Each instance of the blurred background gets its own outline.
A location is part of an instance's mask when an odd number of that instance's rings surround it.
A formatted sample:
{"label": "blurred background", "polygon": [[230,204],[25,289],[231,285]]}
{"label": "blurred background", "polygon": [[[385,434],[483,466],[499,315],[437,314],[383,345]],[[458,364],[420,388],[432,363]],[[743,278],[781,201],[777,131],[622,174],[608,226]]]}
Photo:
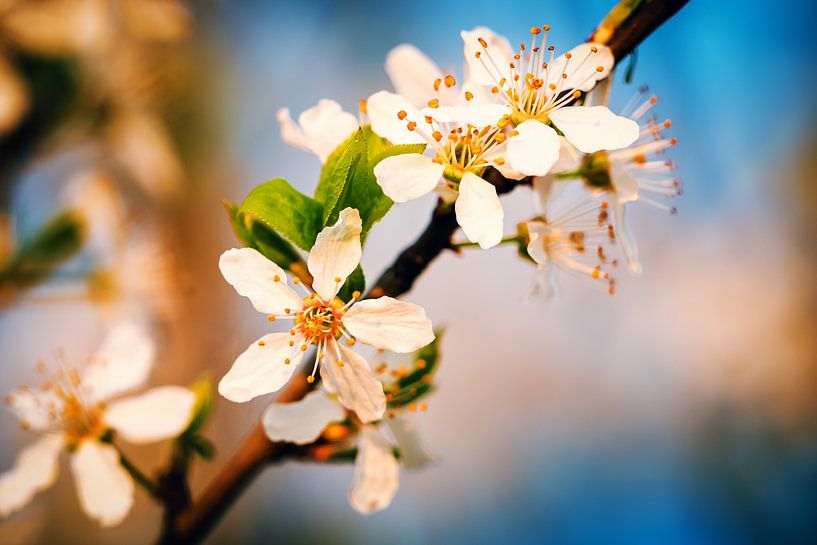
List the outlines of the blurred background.
{"label": "blurred background", "polygon": [[[617,295],[610,297],[564,275],[562,297],[547,304],[525,299],[534,271],[509,248],[442,256],[421,279],[407,299],[423,304],[436,323],[448,325],[438,385],[427,412],[414,415],[439,463],[419,473],[402,471],[400,491],[389,510],[362,518],[345,502],[353,468],[289,464],[269,469],[249,488],[207,543],[489,544],[502,543],[607,544],[718,544],[814,543],[817,539],[817,274],[815,197],[817,102],[813,31],[817,7],[812,1],[693,2],[639,47],[633,84],[617,79],[612,102],[621,106],[645,83],[661,98],[656,114],[671,118],[679,145],[670,150],[686,188],[676,217],[638,206],[631,216],[642,254],[643,277],[633,279],[620,270]],[[217,380],[245,346],[269,327],[221,278],[216,265],[221,251],[236,245],[220,200],[240,201],[258,183],[280,176],[310,194],[321,168],[317,158],[282,144],[274,112],[285,105],[296,115],[322,98],[333,98],[354,113],[359,99],[390,85],[381,67],[388,50],[404,41],[415,44],[445,69],[462,75],[461,30],[484,24],[518,42],[532,25],[550,24],[558,53],[582,42],[613,4],[606,1],[432,2],[321,1],[1,0],[0,10],[0,264],[33,240],[54,240],[66,255],[40,260],[31,284],[0,283],[0,389],[35,382],[34,365],[63,349],[69,362],[81,363],[97,346],[108,324],[123,318],[149,320],[162,347],[154,383],[189,383],[208,371]],[[58,485],[0,524],[0,543],[149,543],[158,529],[160,510],[140,493],[133,514],[118,529],[100,530],[81,513],[66,465]],[[370,235],[362,265],[372,281],[420,231],[435,202],[429,197],[395,207]],[[219,448],[215,461],[195,468],[193,488],[198,491],[226,460],[269,400],[236,406],[220,398],[208,434]],[[9,413],[0,415],[0,470],[10,468],[19,449],[32,438]],[[506,198],[506,228],[531,214],[530,193],[522,188]],[[142,466],[157,468],[167,454],[162,446],[132,449]],[[84,245],[72,242],[82,224],[87,228]]]}

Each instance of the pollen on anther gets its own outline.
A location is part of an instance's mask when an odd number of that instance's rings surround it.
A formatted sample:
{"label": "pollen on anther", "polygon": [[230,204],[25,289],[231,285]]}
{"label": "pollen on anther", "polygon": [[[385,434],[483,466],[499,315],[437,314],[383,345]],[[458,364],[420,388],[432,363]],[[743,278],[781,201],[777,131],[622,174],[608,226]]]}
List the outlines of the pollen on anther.
{"label": "pollen on anther", "polygon": [[339,360],[335,363],[337,363],[338,367],[343,367],[344,365],[343,361]]}
{"label": "pollen on anther", "polygon": [[435,91],[439,91],[440,86],[442,82],[441,78],[436,78],[433,83],[433,88]]}
{"label": "pollen on anther", "polygon": [[591,46],[591,52],[594,53],[598,52],[598,48],[595,46]]}
{"label": "pollen on anther", "polygon": [[491,93],[494,94],[498,94],[499,92],[499,91],[498,87],[494,86],[493,88],[492,86]]}
{"label": "pollen on anther", "polygon": [[541,33],[541,29],[538,27],[531,27],[530,32],[532,34],[537,35]]}
{"label": "pollen on anther", "polygon": [[483,48],[487,48],[487,43],[481,36],[480,38],[479,36],[478,41]]}
{"label": "pollen on anther", "polygon": [[597,66],[596,69],[597,72],[603,72],[604,68],[603,66]]}
{"label": "pollen on anther", "polygon": [[307,346],[308,345],[304,344],[300,346],[300,351],[305,352],[307,348]]}
{"label": "pollen on anther", "polygon": [[417,123],[413,121],[410,121],[407,125],[407,129],[410,131],[414,131],[416,128]]}
{"label": "pollen on anther", "polygon": [[275,321],[276,319],[277,318],[273,315],[268,315],[267,318],[268,321],[271,322]]}
{"label": "pollen on anther", "polygon": [[347,340],[347,344],[348,346],[352,346],[356,343],[356,339],[350,338],[348,339]]}
{"label": "pollen on anther", "polygon": [[435,140],[435,141],[439,142],[441,141],[443,136],[441,132],[439,131],[434,131],[432,134],[432,135]]}
{"label": "pollen on anther", "polygon": [[465,94],[465,99],[468,101],[472,100],[474,96],[472,92],[468,91],[466,91]]}
{"label": "pollen on anther", "polygon": [[315,379],[314,376],[310,376],[312,375],[308,376],[306,380],[310,384],[314,383]]}
{"label": "pollen on anther", "polygon": [[428,101],[428,106],[432,108],[438,108],[439,106],[439,99],[437,99],[435,98]]}
{"label": "pollen on anther", "polygon": [[289,346],[292,347],[294,347],[295,343],[294,340],[290,340],[289,342]]}
{"label": "pollen on anther", "polygon": [[285,314],[289,314],[291,313],[291,309],[289,308],[285,308],[284,311]]}
{"label": "pollen on anther", "polygon": [[398,119],[402,120],[406,118],[407,116],[407,112],[404,110],[399,110],[397,114]]}
{"label": "pollen on anther", "polygon": [[274,283],[275,282],[279,282],[280,281],[280,277],[279,275],[275,275],[273,278]]}
{"label": "pollen on anther", "polygon": [[294,277],[293,280],[293,284],[297,285],[298,284],[300,283],[300,279],[296,277]]}
{"label": "pollen on anther", "polygon": [[291,360],[289,358],[285,358],[284,360],[284,364],[288,364],[287,365],[291,363]]}
{"label": "pollen on anther", "polygon": [[545,32],[548,32],[550,30],[550,26],[548,25],[543,25],[543,27],[542,27]]}
{"label": "pollen on anther", "polygon": [[673,137],[674,138],[671,138],[669,143],[674,146],[675,145],[678,143],[677,139]]}
{"label": "pollen on anther", "polygon": [[266,342],[263,340],[259,340],[257,344],[262,347],[266,345]]}
{"label": "pollen on anther", "polygon": [[456,81],[453,75],[446,75],[444,81],[446,87],[450,88],[456,85]]}
{"label": "pollen on anther", "polygon": [[672,124],[671,120],[669,119],[668,119],[664,121],[663,126],[666,128],[670,128]]}
{"label": "pollen on anther", "polygon": [[367,101],[364,99],[360,99],[359,102],[359,110],[361,114],[366,114],[367,112]]}

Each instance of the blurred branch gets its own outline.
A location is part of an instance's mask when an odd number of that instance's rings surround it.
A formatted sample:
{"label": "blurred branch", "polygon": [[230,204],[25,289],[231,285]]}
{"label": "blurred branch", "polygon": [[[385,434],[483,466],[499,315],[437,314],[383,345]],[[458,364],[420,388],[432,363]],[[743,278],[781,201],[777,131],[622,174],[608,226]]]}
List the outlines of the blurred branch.
{"label": "blurred branch", "polygon": [[[267,464],[278,463],[289,458],[304,458],[309,456],[311,446],[301,447],[284,443],[273,443],[267,439],[262,426],[258,424],[197,500],[176,516],[166,517],[164,530],[158,541],[159,545],[180,544],[190,545],[201,542],[218,522],[232,504]],[[416,241],[399,254],[393,263],[378,279],[367,295],[371,297],[389,296],[396,297],[409,291],[416,280],[434,259],[447,249],[457,250],[450,240],[458,227],[453,206],[443,203],[440,199],[426,228]],[[613,49],[616,59],[621,59],[629,53],[654,30],[682,7],[689,0],[622,0],[589,39],[606,43]],[[496,169],[489,169],[483,177],[495,186],[498,194],[508,193],[520,185],[530,185],[531,177],[517,181],[504,178]],[[301,399],[315,384],[308,384],[303,375],[298,375],[278,397],[277,402],[289,402]]]}

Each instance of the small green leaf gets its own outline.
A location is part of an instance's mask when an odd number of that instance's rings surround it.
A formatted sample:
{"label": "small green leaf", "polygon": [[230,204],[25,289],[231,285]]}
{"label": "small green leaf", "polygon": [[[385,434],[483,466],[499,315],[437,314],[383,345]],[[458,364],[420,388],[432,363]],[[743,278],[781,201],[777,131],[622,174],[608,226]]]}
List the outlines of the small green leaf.
{"label": "small green leaf", "polygon": [[428,345],[415,352],[413,368],[406,374],[385,388],[390,397],[388,405],[392,409],[402,407],[418,400],[434,390],[433,376],[439,366],[440,360],[439,346],[444,333],[444,329],[437,329],[435,333],[435,339]]}
{"label": "small green leaf", "polygon": [[205,374],[190,386],[190,390],[195,394],[195,402],[190,422],[187,428],[182,433],[182,435],[193,438],[200,432],[207,422],[212,411],[213,405],[213,394],[212,381],[209,374]]}
{"label": "small green leaf", "polygon": [[386,157],[408,153],[422,153],[425,149],[425,144],[407,145],[393,145],[373,132],[368,125],[361,128],[331,154],[325,165],[314,198],[324,203],[324,226],[335,222],[341,210],[348,207],[356,208],[360,213],[363,225],[362,237],[364,241],[371,227],[386,215],[394,202],[384,195],[376,180],[373,170],[375,165]]}
{"label": "small green leaf", "polygon": [[[259,222],[269,229],[277,232],[303,250],[309,251],[314,243],[317,235],[323,227],[323,207],[320,202],[302,194],[291,186],[286,180],[279,178],[265,183],[255,188],[248,196],[239,210],[246,228],[248,223]],[[256,230],[251,233],[256,236]]]}
{"label": "small green leaf", "polygon": [[338,297],[343,301],[349,301],[352,297],[355,291],[362,293],[365,291],[365,276],[359,264],[354,271],[350,275],[338,293]]}
{"label": "small green leaf", "polygon": [[261,222],[252,220],[252,216],[248,217],[241,213],[240,208],[236,205],[227,201],[223,201],[234,233],[243,246],[256,249],[266,257],[288,271],[292,264],[301,260],[297,250],[294,246],[274,231]]}
{"label": "small green leaf", "polygon": [[0,280],[8,280],[21,287],[29,287],[47,278],[63,263],[80,251],[85,240],[86,232],[86,222],[84,216],[74,210],[58,214],[40,229],[31,240],[23,244],[12,258],[5,270],[0,273]]}

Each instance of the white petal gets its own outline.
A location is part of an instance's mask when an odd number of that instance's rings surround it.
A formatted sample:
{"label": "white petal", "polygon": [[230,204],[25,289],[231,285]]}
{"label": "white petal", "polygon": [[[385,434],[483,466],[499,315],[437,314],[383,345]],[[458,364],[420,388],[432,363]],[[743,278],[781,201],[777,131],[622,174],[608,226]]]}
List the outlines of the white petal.
{"label": "white petal", "polygon": [[[301,346],[303,339],[286,333],[271,333],[254,342],[238,357],[229,371],[220,381],[218,387],[219,393],[228,400],[241,403],[278,390],[288,382],[303,357]],[[294,345],[290,347],[290,341],[294,341]],[[285,363],[288,358],[291,363]]]}
{"label": "white petal", "polygon": [[445,168],[442,164],[434,162],[431,158],[420,154],[404,154],[388,157],[380,161],[373,169],[378,183],[386,196],[397,202],[406,202],[424,196],[433,190],[438,184],[443,174]]}
{"label": "white petal", "polygon": [[143,444],[159,441],[177,436],[186,429],[190,421],[195,403],[195,395],[190,389],[177,386],[162,386],[150,390],[141,395],[112,402],[105,411],[105,422],[126,440],[135,444]]}
{"label": "white petal", "polygon": [[342,107],[335,101],[327,99],[321,99],[317,105],[303,112],[299,117],[299,123],[302,129],[306,144],[319,158],[322,162],[359,127],[358,119],[350,113],[343,111]]}
{"label": "white petal", "polygon": [[635,238],[626,219],[626,203],[622,200],[615,198],[613,200],[613,209],[615,220],[615,227],[617,239],[628,265],[628,269],[635,275],[641,275],[642,269],[639,260],[638,249]]}
{"label": "white petal", "polygon": [[549,231],[548,225],[541,221],[531,221],[527,223],[527,228],[529,236],[529,242],[527,246],[527,251],[531,258],[539,265],[549,265],[550,259],[547,253],[543,242]]}
{"label": "white petal", "polygon": [[348,495],[349,501],[353,508],[362,514],[369,514],[383,509],[389,506],[397,491],[399,484],[399,465],[392,451],[392,447],[378,431],[373,426],[366,426],[361,429],[361,434],[355,466],[355,475],[353,483]]}
{"label": "white petal", "polygon": [[312,287],[325,302],[330,303],[333,299],[347,278],[359,264],[362,254],[361,240],[362,224],[358,210],[353,208],[345,208],[340,213],[337,221],[334,225],[325,227],[317,236],[316,241],[309,254],[307,262],[309,272],[314,276]]}
{"label": "white petal", "polygon": [[556,181],[555,177],[552,175],[548,175],[543,177],[535,177],[532,182],[533,198],[533,205],[537,214],[541,215],[545,215],[548,209],[553,192],[553,188]]}
{"label": "white petal", "polygon": [[[407,126],[408,121],[414,121],[419,124],[424,120],[417,109],[405,98],[399,95],[385,91],[379,91],[368,98],[366,106],[367,115],[373,131],[380,136],[389,140],[394,144],[404,144],[427,143],[416,131],[408,131]],[[404,111],[408,114],[405,119],[401,120],[397,117],[399,111]]]}
{"label": "white petal", "polygon": [[556,266],[549,260],[543,265],[538,265],[529,297],[545,300],[549,300],[555,298],[559,293],[559,289],[556,280]]}
{"label": "white petal", "polygon": [[399,416],[385,420],[387,423],[396,441],[400,454],[400,460],[403,466],[409,469],[420,469],[436,462],[435,457],[428,452],[420,436],[416,422],[405,417]]}
{"label": "white petal", "polygon": [[628,147],[638,138],[640,130],[638,124],[631,119],[613,114],[609,109],[603,106],[575,106],[560,108],[549,113],[550,120],[564,133],[567,140],[583,152],[590,153],[602,150],[613,150]]}
{"label": "white petal", "polygon": [[48,391],[21,387],[9,394],[6,399],[10,410],[14,413],[23,427],[36,431],[44,431],[52,428],[55,423],[50,414],[60,414],[63,406],[63,400],[52,391]]}
{"label": "white petal", "polygon": [[411,303],[400,301],[387,296],[360,301],[352,305],[343,317],[343,324],[357,340],[375,347],[401,353],[412,352],[432,342],[435,338],[431,322],[421,306]]}
{"label": "white petal", "polygon": [[614,192],[617,199],[622,202],[632,202],[637,200],[639,196],[639,185],[635,178],[628,172],[625,164],[621,161],[611,160],[610,165],[610,177]]}
{"label": "white petal", "polygon": [[309,151],[310,150],[305,136],[300,126],[297,125],[291,117],[290,110],[285,107],[279,109],[276,113],[276,118],[280,126],[280,132],[282,140],[287,144],[296,148]]}
{"label": "white petal", "polygon": [[[494,85],[502,78],[508,78],[510,73],[509,64],[513,58],[514,53],[507,39],[497,34],[485,27],[477,27],[470,31],[462,31],[461,36],[463,40],[464,50],[467,72],[467,78],[480,85]],[[479,37],[484,39],[488,47],[486,52],[478,41]],[[481,59],[475,58],[478,51],[481,55]],[[497,68],[503,72],[498,73]]]}
{"label": "white petal", "polygon": [[438,122],[443,123],[450,123],[469,124],[479,128],[494,125],[505,115],[509,115],[511,111],[507,106],[500,104],[475,104],[463,106],[440,106],[437,108],[425,108],[420,111],[421,115],[431,117]]}
{"label": "white petal", "polygon": [[518,134],[509,138],[507,144],[508,159],[512,168],[526,175],[537,176],[543,176],[549,172],[559,157],[561,143],[555,130],[548,126],[536,120],[531,119],[525,121],[516,127]]}
{"label": "white petal", "polygon": [[134,389],[144,384],[148,377],[154,361],[156,350],[155,344],[145,327],[133,322],[122,322],[109,331],[100,347],[83,372],[82,385],[88,388],[90,396],[97,400],[108,399]]}
{"label": "white petal", "polygon": [[[603,44],[589,43],[583,43],[570,50],[571,57],[569,61],[564,54],[553,61],[548,70],[548,83],[560,85],[563,90],[577,89],[583,91],[590,91],[598,81],[608,77],[614,64],[614,58],[611,49]],[[560,82],[563,73],[567,74],[567,78]],[[602,71],[598,71],[598,67],[602,67]],[[596,52],[591,52],[594,47]]]}
{"label": "white petal", "polygon": [[273,403],[264,412],[262,421],[266,434],[271,441],[278,441],[289,442],[302,445],[311,443],[318,439],[327,425],[333,422],[342,421],[345,417],[345,412],[340,404],[320,391],[316,390],[306,395],[302,400],[290,403]]}
{"label": "white petal", "polygon": [[481,178],[471,173],[466,173],[461,180],[459,187],[459,196],[455,204],[455,211],[458,222],[469,239],[479,244],[481,248],[486,249],[494,246],[501,241],[503,234],[503,227],[504,211],[494,186]]}
{"label": "white petal", "polygon": [[0,517],[5,517],[22,508],[29,503],[35,494],[51,486],[55,481],[58,474],[58,456],[63,446],[63,438],[59,436],[46,436],[24,449],[18,456],[14,467],[0,476]]}
{"label": "white petal", "polygon": [[81,507],[86,514],[105,527],[115,526],[121,522],[131,509],[134,499],[134,483],[126,471],[121,465],[119,455],[114,447],[102,444],[94,440],[86,440],[80,444],[77,450],[71,457],[71,467],[75,480]]}
{"label": "white petal", "polygon": [[286,273],[279,266],[254,249],[250,248],[229,249],[220,256],[219,267],[223,276],[236,290],[241,295],[249,298],[255,309],[260,312],[267,314],[288,314],[303,307],[303,300],[293,289],[288,286]]}
{"label": "white petal", "polygon": [[343,365],[338,364],[337,355],[335,347],[328,347],[325,359],[321,366],[321,379],[327,382],[329,389],[336,393],[341,404],[348,409],[354,411],[360,420],[366,423],[381,419],[386,409],[386,399],[381,382],[374,374],[366,360],[351,349],[341,345],[336,345]]}
{"label": "white petal", "polygon": [[[424,107],[430,99],[435,96],[432,85],[435,79],[444,77],[439,67],[428,57],[413,45],[407,44],[401,44],[391,50],[386,57],[385,70],[391,81],[397,93],[405,98],[417,108]],[[442,104],[452,104],[457,98],[452,88],[441,85],[438,93]]]}

